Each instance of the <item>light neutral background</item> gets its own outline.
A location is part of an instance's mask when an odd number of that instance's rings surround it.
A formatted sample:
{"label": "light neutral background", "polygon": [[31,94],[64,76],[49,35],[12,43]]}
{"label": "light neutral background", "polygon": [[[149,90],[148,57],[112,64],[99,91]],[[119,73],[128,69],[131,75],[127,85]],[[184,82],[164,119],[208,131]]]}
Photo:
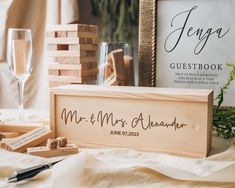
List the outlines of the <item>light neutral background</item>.
{"label": "light neutral background", "polygon": [[48,108],[49,101],[48,92],[49,94],[47,78],[47,64],[44,51],[45,39],[44,41],[45,27],[48,24],[64,24],[78,21],[78,0],[42,0],[38,1],[26,0],[1,0],[0,3],[0,59],[0,108],[8,108],[17,107],[18,103],[18,90],[17,83],[10,74],[6,61],[6,36],[8,27],[19,28],[29,28],[32,30],[33,38],[33,73],[26,83],[25,90],[25,107],[36,108],[40,108],[44,109]]}

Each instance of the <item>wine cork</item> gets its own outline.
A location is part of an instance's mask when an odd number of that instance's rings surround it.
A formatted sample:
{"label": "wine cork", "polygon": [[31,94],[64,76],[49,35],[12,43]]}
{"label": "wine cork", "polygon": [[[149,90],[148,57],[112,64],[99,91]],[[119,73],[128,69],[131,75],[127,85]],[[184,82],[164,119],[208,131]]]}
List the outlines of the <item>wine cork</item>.
{"label": "wine cork", "polygon": [[47,143],[46,145],[48,149],[53,150],[57,149],[58,143],[56,139],[49,139],[48,138]]}
{"label": "wine cork", "polygon": [[58,146],[61,147],[65,147],[67,144],[67,139],[64,137],[59,137],[57,138]]}

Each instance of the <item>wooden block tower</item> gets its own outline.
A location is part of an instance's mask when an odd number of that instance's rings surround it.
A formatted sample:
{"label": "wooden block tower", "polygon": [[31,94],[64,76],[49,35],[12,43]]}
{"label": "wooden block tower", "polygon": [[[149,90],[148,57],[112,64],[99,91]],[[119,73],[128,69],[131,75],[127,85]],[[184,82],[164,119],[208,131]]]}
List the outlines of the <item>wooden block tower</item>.
{"label": "wooden block tower", "polygon": [[49,86],[52,87],[74,83],[93,83],[97,80],[98,68],[97,56],[98,50],[98,27],[94,25],[76,24],[69,24],[67,25],[48,25],[46,32],[47,49],[48,63],[48,68]]}

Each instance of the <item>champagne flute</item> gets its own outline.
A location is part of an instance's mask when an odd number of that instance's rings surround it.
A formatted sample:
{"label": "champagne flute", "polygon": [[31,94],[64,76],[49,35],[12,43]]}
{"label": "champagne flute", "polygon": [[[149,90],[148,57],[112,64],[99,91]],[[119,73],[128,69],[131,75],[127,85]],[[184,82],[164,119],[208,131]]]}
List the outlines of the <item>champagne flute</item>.
{"label": "champagne flute", "polygon": [[11,28],[8,29],[7,48],[7,60],[9,67],[10,71],[15,79],[18,81],[19,95],[19,114],[17,120],[22,120],[22,112],[24,108],[24,89],[25,83],[29,77],[32,71],[32,37],[31,30],[27,29]]}

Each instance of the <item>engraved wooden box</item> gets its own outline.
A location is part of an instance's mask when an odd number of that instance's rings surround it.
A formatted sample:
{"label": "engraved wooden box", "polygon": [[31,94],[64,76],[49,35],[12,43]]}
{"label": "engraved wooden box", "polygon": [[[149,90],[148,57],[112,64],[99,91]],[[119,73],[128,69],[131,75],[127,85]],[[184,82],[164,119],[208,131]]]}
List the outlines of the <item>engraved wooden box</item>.
{"label": "engraved wooden box", "polygon": [[97,60],[98,46],[98,27],[94,25],[78,24],[69,24],[67,25],[48,25],[46,31],[47,52],[48,60],[48,70],[49,84],[51,87],[69,84],[72,83],[91,83],[96,81],[98,72],[98,64]]}
{"label": "engraved wooden box", "polygon": [[51,128],[55,136],[64,136],[81,147],[125,147],[145,151],[163,152],[173,154],[194,157],[203,157],[207,156],[211,146],[212,118],[213,100],[213,90],[191,89],[146,88],[136,87],[111,87],[80,85],[67,85],[51,89]]}

